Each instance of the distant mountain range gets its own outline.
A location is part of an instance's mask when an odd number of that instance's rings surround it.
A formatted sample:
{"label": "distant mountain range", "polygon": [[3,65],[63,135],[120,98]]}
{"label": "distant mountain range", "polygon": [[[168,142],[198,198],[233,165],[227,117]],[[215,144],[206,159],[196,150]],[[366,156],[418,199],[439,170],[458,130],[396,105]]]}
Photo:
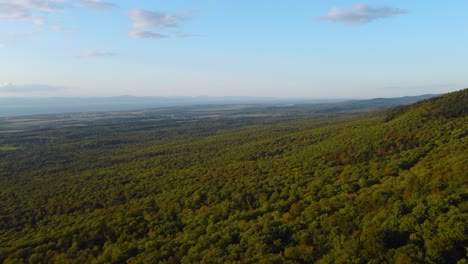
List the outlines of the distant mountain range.
{"label": "distant mountain range", "polygon": [[336,107],[337,111],[364,108],[376,108],[413,103],[417,101],[436,96],[437,95],[423,95],[394,98],[379,98],[367,100],[333,99],[311,99],[289,98],[247,97],[211,97],[207,96],[193,97],[184,97],[180,96],[168,97],[137,97],[129,96],[107,97],[96,97],[40,98],[0,98],[0,117],[5,117],[44,114],[79,112],[125,111],[123,110],[137,110],[150,108],[192,105],[236,104],[257,104],[276,105],[299,104],[326,104],[331,107]]}

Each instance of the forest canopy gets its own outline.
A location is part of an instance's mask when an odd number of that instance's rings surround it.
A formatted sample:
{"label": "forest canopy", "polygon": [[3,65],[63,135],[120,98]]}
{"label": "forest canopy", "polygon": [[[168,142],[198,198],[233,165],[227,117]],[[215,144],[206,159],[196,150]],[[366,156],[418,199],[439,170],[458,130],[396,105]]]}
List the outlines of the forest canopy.
{"label": "forest canopy", "polygon": [[[468,88],[409,105],[374,111],[339,111],[308,114],[306,110],[269,108],[267,115],[253,111],[242,115],[221,113],[199,116],[194,112],[186,111],[176,116],[143,114],[133,117],[92,121],[85,124],[72,123],[58,127],[39,127],[30,130],[4,131],[0,134],[0,262],[7,263],[360,263],[467,263],[468,231],[468,116]],[[13,121],[2,120],[6,125]]]}

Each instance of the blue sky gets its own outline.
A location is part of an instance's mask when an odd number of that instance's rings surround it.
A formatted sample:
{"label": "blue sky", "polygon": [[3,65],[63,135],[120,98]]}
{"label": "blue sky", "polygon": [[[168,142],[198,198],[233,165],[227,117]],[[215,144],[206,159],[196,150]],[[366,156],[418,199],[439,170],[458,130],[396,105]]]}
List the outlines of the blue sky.
{"label": "blue sky", "polygon": [[390,97],[454,91],[468,86],[468,15],[468,1],[368,1],[364,2],[319,0],[272,1],[260,0],[252,1],[194,0],[188,1],[126,0],[122,1],[100,0],[0,0],[0,97],[65,96],[113,96],[124,95],[147,96],[254,96],[320,98],[355,98]]}

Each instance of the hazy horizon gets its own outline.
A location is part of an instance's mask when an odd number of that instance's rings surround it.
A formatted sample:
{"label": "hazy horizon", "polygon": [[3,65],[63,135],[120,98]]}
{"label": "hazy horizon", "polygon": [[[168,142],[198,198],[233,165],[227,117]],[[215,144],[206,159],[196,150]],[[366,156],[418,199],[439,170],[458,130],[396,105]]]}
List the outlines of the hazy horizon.
{"label": "hazy horizon", "polygon": [[0,0],[0,97],[103,97],[127,95],[134,96],[245,96],[284,98],[363,98],[412,96],[424,94],[439,94],[458,90],[468,86],[468,76],[465,71],[468,54],[468,37],[464,34],[468,19],[464,13],[468,6],[468,2],[447,3],[435,1],[416,2],[371,0],[365,2],[333,1],[279,1],[272,3],[244,1],[168,1],[54,0],[38,1]]}
{"label": "hazy horizon", "polygon": [[143,97],[127,96],[105,97],[54,97],[32,98],[21,97],[11,98],[0,98],[0,117],[8,117],[44,114],[81,113],[116,111],[129,111],[171,107],[185,107],[207,105],[248,105],[279,106],[302,105],[312,104],[321,105],[344,102],[354,102],[371,101],[376,99],[393,100],[400,101],[396,104],[405,104],[406,101],[411,102],[418,100],[426,99],[435,95],[427,95],[386,98],[360,99],[356,98],[328,99],[293,98],[239,97],[212,97],[206,96],[190,97],[177,96],[179,97]]}
{"label": "hazy horizon", "polygon": [[[359,97],[325,97],[321,98],[315,97],[306,97],[268,96],[245,96],[241,95],[235,96],[221,96],[199,95],[169,95],[165,96],[151,95],[144,95],[140,96],[136,95],[102,95],[98,96],[88,95],[81,95],[59,96],[10,96],[0,97],[0,100],[11,99],[29,99],[33,100],[50,99],[97,99],[120,98],[169,98],[196,99],[200,98],[217,99],[254,99],[277,100],[305,100],[328,101],[355,100],[366,100],[380,98],[389,98],[414,97],[428,95],[439,95],[443,93],[424,93],[426,94],[407,95],[388,97],[383,96],[381,97],[365,97],[367,96]],[[453,91],[457,91],[463,89],[454,89]],[[444,92],[445,93],[453,92],[452,91]]]}

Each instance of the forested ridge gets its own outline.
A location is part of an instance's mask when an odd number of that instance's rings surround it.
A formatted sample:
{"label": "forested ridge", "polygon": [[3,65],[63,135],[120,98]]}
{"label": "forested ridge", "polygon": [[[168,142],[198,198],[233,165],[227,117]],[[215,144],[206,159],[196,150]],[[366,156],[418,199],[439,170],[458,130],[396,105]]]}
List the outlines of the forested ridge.
{"label": "forested ridge", "polygon": [[164,123],[127,119],[117,123],[96,123],[83,127],[48,128],[0,134],[0,262],[7,263],[467,263],[468,231],[468,88],[409,105],[371,112],[320,114],[280,117],[234,117],[188,118],[182,122],[171,120]]}

